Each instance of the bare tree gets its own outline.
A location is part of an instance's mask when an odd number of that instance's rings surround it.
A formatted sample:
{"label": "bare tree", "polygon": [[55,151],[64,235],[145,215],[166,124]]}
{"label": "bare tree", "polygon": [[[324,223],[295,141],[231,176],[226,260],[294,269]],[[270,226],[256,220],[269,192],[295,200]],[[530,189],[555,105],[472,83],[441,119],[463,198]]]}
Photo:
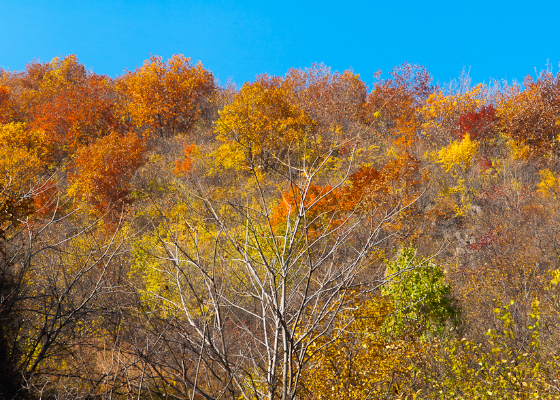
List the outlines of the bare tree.
{"label": "bare tree", "polygon": [[[254,195],[237,201],[214,200],[200,191],[192,197],[198,218],[179,216],[173,221],[160,218],[152,244],[143,248],[143,257],[149,260],[161,280],[159,285],[142,288],[148,303],[159,304],[150,311],[152,321],[158,314],[160,327],[166,321],[166,332],[160,334],[160,341],[184,350],[184,358],[173,352],[175,359],[147,354],[152,371],[160,371],[158,375],[181,379],[186,392],[175,394],[181,398],[200,396],[209,399],[225,398],[268,399],[292,399],[297,398],[301,373],[310,366],[309,359],[324,346],[313,346],[331,330],[337,315],[348,307],[347,294],[360,285],[379,285],[384,283],[384,271],[373,272],[365,269],[370,251],[395,234],[386,228],[410,204],[399,204],[389,209],[378,208],[367,213],[361,208],[346,209],[327,206],[347,182],[352,164],[350,160],[344,175],[334,186],[325,186],[318,192],[316,184],[324,173],[323,169],[333,152],[310,164],[299,167],[286,164],[283,174],[285,193],[291,199],[272,208],[270,198],[255,167],[252,172],[255,183]],[[286,206],[280,222],[274,211]]]}
{"label": "bare tree", "polygon": [[33,199],[51,187],[49,178],[26,193],[11,193],[8,188],[4,191],[1,204],[2,228],[1,247],[2,255],[0,296],[0,318],[2,338],[3,361],[11,366],[12,388],[3,394],[6,398],[25,397],[25,393],[36,392],[40,396],[51,392],[54,386],[60,396],[65,385],[71,387],[69,398],[80,398],[79,388],[86,392],[93,390],[100,374],[82,370],[89,357],[95,357],[106,322],[111,313],[109,299],[114,290],[126,238],[119,226],[109,229],[95,219],[85,222],[83,216],[77,217],[81,210],[60,203],[61,195],[55,192],[42,208],[34,210]]}

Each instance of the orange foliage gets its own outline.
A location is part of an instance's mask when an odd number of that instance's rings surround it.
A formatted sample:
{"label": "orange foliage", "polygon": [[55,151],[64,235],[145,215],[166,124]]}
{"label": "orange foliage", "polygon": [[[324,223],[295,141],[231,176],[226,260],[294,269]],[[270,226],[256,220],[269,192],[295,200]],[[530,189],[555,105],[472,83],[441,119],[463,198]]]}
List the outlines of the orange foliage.
{"label": "orange foliage", "polygon": [[373,167],[360,167],[358,171],[349,176],[351,185],[346,191],[346,195],[347,209],[360,209],[364,211],[368,210],[372,211],[381,206],[387,204],[391,207],[399,204],[405,204],[411,201],[417,193],[417,188],[421,181],[419,170],[419,161],[408,153],[403,153],[397,158],[391,160],[380,169]]}
{"label": "orange foliage", "polygon": [[53,215],[60,207],[56,200],[57,200],[58,189],[54,181],[49,180],[42,185],[36,188],[33,192],[34,209],[37,216],[45,216],[49,217]]}
{"label": "orange foliage", "polygon": [[191,154],[196,147],[194,144],[188,145],[185,142],[184,147],[184,160],[180,161],[181,160],[175,160],[175,167],[173,172],[178,175],[183,175],[191,172],[193,166],[193,162]]}
{"label": "orange foliage", "polygon": [[542,154],[552,151],[556,154],[560,153],[560,73],[554,76],[551,72],[545,72],[540,75],[535,83],[529,76],[524,83],[526,90],[520,91],[518,86],[509,89],[499,100],[496,113],[499,118],[499,126],[502,132],[519,144],[527,146],[536,154]]}
{"label": "orange foliage", "polygon": [[26,115],[29,114],[30,108],[22,99],[22,93],[28,89],[23,89],[23,77],[26,75],[22,73],[15,73],[8,71],[0,70],[0,123],[19,122],[26,122]]}
{"label": "orange foliage", "polygon": [[81,64],[75,55],[69,55],[61,59],[56,57],[48,63],[34,62],[27,64],[25,72],[12,74],[12,84],[19,87],[19,95],[18,97],[19,107],[25,109],[25,116],[26,120],[32,120],[38,116],[38,107],[44,103],[53,99],[54,97],[70,90],[74,87],[81,85],[89,76],[83,64]]}
{"label": "orange foliage", "polygon": [[305,191],[295,187],[292,190],[284,191],[282,195],[282,202],[274,208],[273,214],[271,220],[273,226],[281,226],[286,223],[288,219],[292,218],[297,215],[304,215],[308,224],[321,228],[319,222],[330,222],[330,225],[337,225],[339,221],[333,220],[333,216],[337,213],[341,211],[340,197],[341,189],[334,189],[330,186],[324,186],[310,185]]}
{"label": "orange foliage", "polygon": [[366,99],[367,91],[365,84],[358,75],[348,70],[341,73],[332,71],[326,66],[319,64],[307,69],[300,70],[294,69],[289,70],[281,84],[288,92],[293,102],[297,104],[319,123],[321,132],[325,132],[337,125],[345,129],[350,128],[349,124],[357,121]]}
{"label": "orange foliage", "polygon": [[29,130],[45,132],[53,146],[53,155],[57,155],[56,161],[60,162],[64,158],[74,153],[80,145],[90,143],[98,137],[107,135],[112,131],[125,132],[129,128],[120,121],[116,114],[117,102],[118,98],[114,92],[112,81],[108,78],[96,75],[87,71],[73,54],[60,59],[56,58],[48,63],[34,62],[27,64],[25,72],[4,72],[1,76],[0,85],[4,100],[0,100],[0,118],[7,122],[26,122]]}
{"label": "orange foliage", "polygon": [[52,139],[65,154],[72,154],[81,145],[93,142],[96,138],[106,136],[113,131],[124,133],[129,128],[119,120],[115,114],[116,99],[109,81],[105,78],[93,75],[84,80],[79,86],[71,86],[37,107],[37,116],[32,123],[33,127],[46,131]]}
{"label": "orange foliage", "polygon": [[419,162],[408,153],[404,153],[399,157],[390,161],[381,168],[371,167],[361,167],[349,177],[349,185],[336,188],[329,186],[320,186],[312,185],[304,192],[298,188],[283,192],[281,203],[275,207],[271,221],[274,226],[279,226],[284,223],[290,218],[300,213],[300,209],[305,209],[306,219],[314,224],[324,223],[331,228],[341,223],[345,215],[358,211],[363,214],[373,212],[380,207],[386,206],[393,207],[399,204],[404,205],[415,198],[421,179],[419,171]]}
{"label": "orange foliage", "polygon": [[410,147],[421,127],[421,121],[418,115],[418,111],[433,90],[431,83],[432,79],[425,67],[406,63],[396,68],[390,73],[391,79],[381,80],[375,84],[373,90],[367,97],[367,101],[363,106],[362,121],[371,126],[372,130],[378,135],[390,137],[398,147]]}
{"label": "orange foliage", "polygon": [[114,217],[133,201],[130,197],[130,182],[135,172],[144,163],[144,154],[146,147],[142,140],[135,134],[131,133],[121,136],[115,133],[109,135],[101,138],[88,146],[81,147],[77,152],[74,161],[74,167],[69,176],[71,182],[69,194],[90,203],[95,210],[101,213],[109,211],[110,216]]}
{"label": "orange foliage", "polygon": [[153,132],[157,132],[161,136],[171,136],[179,131],[186,132],[192,128],[206,108],[210,97],[215,92],[215,85],[213,75],[200,64],[193,65],[189,59],[178,53],[165,63],[161,57],[153,56],[134,72],[124,75],[119,83],[120,88],[128,99],[127,111],[137,127],[144,127]]}

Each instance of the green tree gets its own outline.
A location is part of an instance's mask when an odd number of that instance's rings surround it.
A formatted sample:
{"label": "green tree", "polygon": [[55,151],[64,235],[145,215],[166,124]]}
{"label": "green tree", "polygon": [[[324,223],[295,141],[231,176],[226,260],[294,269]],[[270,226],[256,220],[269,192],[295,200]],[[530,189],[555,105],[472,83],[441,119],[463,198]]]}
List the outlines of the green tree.
{"label": "green tree", "polygon": [[445,276],[441,268],[433,263],[432,259],[424,259],[416,256],[416,250],[412,247],[405,247],[399,251],[395,259],[387,261],[387,269],[385,277],[387,284],[381,288],[382,293],[390,298],[395,311],[385,322],[385,329],[392,334],[401,335],[406,334],[420,337],[427,339],[441,335],[449,324],[456,329],[460,323],[460,311],[451,293],[451,288],[445,281]]}

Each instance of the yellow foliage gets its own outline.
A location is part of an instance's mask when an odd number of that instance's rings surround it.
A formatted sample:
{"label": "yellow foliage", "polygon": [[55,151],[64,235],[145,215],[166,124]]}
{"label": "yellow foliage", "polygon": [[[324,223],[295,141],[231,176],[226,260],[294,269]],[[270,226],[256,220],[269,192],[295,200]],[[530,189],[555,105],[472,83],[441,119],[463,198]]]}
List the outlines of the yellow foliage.
{"label": "yellow foliage", "polygon": [[306,392],[312,393],[316,400],[337,399],[360,399],[373,398],[390,393],[402,396],[399,377],[407,373],[407,360],[422,349],[418,345],[399,339],[391,339],[380,333],[384,320],[393,310],[391,305],[385,298],[375,297],[365,300],[353,295],[351,299],[352,307],[340,313],[333,331],[328,335],[313,343],[308,352],[311,357],[311,367],[306,369],[302,377],[302,386]]}
{"label": "yellow foliage", "polygon": [[61,59],[58,57],[53,58],[49,64],[49,71],[44,75],[43,82],[44,89],[53,88],[59,89],[67,88],[71,85],[85,78],[87,74],[84,65],[80,63],[76,55],[69,55]]}
{"label": "yellow foliage", "polygon": [[0,186],[7,188],[16,193],[27,193],[37,184],[44,169],[44,164],[42,160],[48,152],[48,141],[44,133],[26,131],[24,124],[18,123],[0,124]]}
{"label": "yellow foliage", "polygon": [[556,286],[560,283],[560,270],[558,269],[556,269],[549,272],[552,278],[550,282],[551,285]]}
{"label": "yellow foliage", "polygon": [[0,124],[0,146],[5,146],[13,149],[18,148],[24,149],[34,156],[41,160],[47,161],[52,153],[52,144],[46,133],[40,130],[32,130],[26,129],[25,123],[12,123]]}
{"label": "yellow foliage", "polygon": [[[286,152],[305,149],[311,139],[321,141],[321,138],[311,138],[311,134],[317,125],[310,115],[293,102],[289,90],[282,86],[279,78],[274,77],[262,76],[256,82],[245,84],[237,95],[232,103],[224,107],[217,122],[217,138],[225,145],[228,152],[224,155],[221,148],[216,155],[217,160],[223,168],[228,169],[233,167],[256,168],[266,170],[280,159]],[[241,166],[240,160],[244,160]]]}
{"label": "yellow foliage", "polygon": [[442,194],[447,197],[456,194],[459,196],[459,203],[453,207],[457,215],[464,215],[470,206],[470,198],[474,191],[472,184],[475,179],[467,174],[477,156],[479,149],[479,143],[471,139],[468,132],[461,141],[454,141],[447,146],[439,150],[437,154],[431,153],[430,157],[438,163],[445,172],[450,174],[454,182],[450,185],[444,182],[444,189]]}
{"label": "yellow foliage", "polygon": [[439,366],[432,376],[428,372],[426,381],[432,388],[433,398],[452,399],[543,399],[557,398],[556,387],[550,384],[551,378],[555,378],[558,358],[542,351],[540,302],[536,298],[533,302],[529,316],[528,335],[524,339],[525,344],[520,348],[516,343],[516,335],[515,322],[509,309],[514,303],[513,299],[508,305],[499,304],[494,310],[497,319],[501,321],[501,329],[489,329],[486,334],[488,338],[486,345],[464,339],[460,340],[454,339],[448,340],[442,348],[443,354],[435,356]]}
{"label": "yellow foliage", "polygon": [[470,168],[478,152],[478,142],[471,140],[468,132],[461,141],[454,141],[446,147],[439,150],[437,157],[437,162],[442,165],[446,172],[450,172],[455,177],[459,172],[463,172]]}
{"label": "yellow foliage", "polygon": [[484,97],[487,89],[485,85],[479,84],[467,92],[454,95],[446,95],[441,91],[430,94],[425,104],[419,111],[420,115],[425,119],[421,129],[429,135],[444,128],[450,129],[453,131],[458,120],[461,115],[468,112],[476,112],[485,102]]}
{"label": "yellow foliage", "polygon": [[[179,203],[164,212],[165,221],[152,232],[137,239],[132,246],[132,253],[133,257],[129,277],[135,283],[138,294],[145,306],[162,317],[168,317],[181,315],[189,317],[204,318],[211,316],[212,310],[209,306],[207,295],[203,292],[199,292],[197,288],[204,287],[204,276],[197,268],[196,262],[192,262],[187,255],[196,252],[198,256],[204,258],[215,249],[217,234],[214,226],[206,224],[192,212],[191,204]],[[223,270],[217,267],[212,274],[216,277],[230,272],[229,265]]]}
{"label": "yellow foliage", "polygon": [[531,148],[525,144],[520,142],[516,142],[515,140],[510,139],[505,142],[510,152],[514,159],[521,160],[526,160],[531,154]]}
{"label": "yellow foliage", "polygon": [[222,144],[214,154],[213,152],[214,168],[210,168],[209,175],[213,175],[217,172],[222,168],[227,169],[240,169],[244,164],[245,158],[243,153],[238,150],[237,146],[233,143],[224,143],[223,146]]}
{"label": "yellow foliage", "polygon": [[556,197],[560,188],[560,177],[549,169],[546,169],[539,171],[541,178],[540,182],[537,186],[539,187],[538,192],[539,192],[546,196],[553,196],[556,200]]}

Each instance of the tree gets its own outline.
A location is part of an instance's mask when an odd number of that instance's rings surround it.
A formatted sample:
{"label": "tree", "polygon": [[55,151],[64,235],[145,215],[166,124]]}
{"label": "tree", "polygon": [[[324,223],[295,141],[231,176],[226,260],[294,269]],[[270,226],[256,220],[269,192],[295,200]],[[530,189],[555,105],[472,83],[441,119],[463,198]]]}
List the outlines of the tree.
{"label": "tree", "polygon": [[91,76],[75,55],[69,55],[63,58],[54,57],[48,64],[36,61],[27,64],[24,72],[14,72],[7,76],[7,82],[12,88],[12,117],[15,122],[32,122],[41,115],[39,108],[63,93],[69,93],[75,88],[80,86]]}
{"label": "tree", "polygon": [[129,130],[129,126],[118,119],[117,111],[117,98],[111,82],[108,78],[95,75],[88,75],[77,85],[73,85],[55,95],[37,107],[37,114],[30,125],[35,129],[44,131],[56,145],[59,162],[66,156],[74,154],[80,146],[92,143],[98,138],[106,136],[113,132],[124,134]]}
{"label": "tree", "polygon": [[521,91],[518,86],[514,86],[500,96],[496,110],[496,114],[499,119],[499,129],[518,145],[526,146],[535,154],[545,154],[551,152],[557,156],[560,147],[558,137],[560,133],[560,73],[553,75],[551,71],[544,71],[534,82],[529,76],[524,82],[525,90]]}
{"label": "tree", "polygon": [[291,101],[307,113],[318,123],[317,135],[321,135],[322,149],[325,150],[325,145],[336,145],[341,143],[356,134],[355,130],[359,130],[358,123],[366,99],[367,91],[365,84],[358,75],[349,70],[340,73],[329,68],[322,64],[314,64],[310,68],[300,69],[290,69],[281,82],[281,86],[286,89]]}
{"label": "tree", "polygon": [[17,319],[18,301],[20,297],[21,276],[16,265],[20,259],[17,254],[12,253],[11,248],[12,242],[17,241],[16,235],[21,221],[26,219],[33,214],[33,203],[32,198],[24,196],[4,181],[0,187],[0,314],[0,394],[13,399],[20,389],[22,383],[18,360],[21,354],[13,342],[13,338],[17,336],[19,325]]}
{"label": "tree", "polygon": [[434,264],[432,260],[417,258],[415,248],[408,247],[400,250],[394,260],[388,260],[386,276],[389,283],[380,290],[389,299],[396,312],[386,318],[385,328],[393,334],[414,336],[425,341],[431,339],[439,337],[445,332],[446,327],[457,329],[460,324],[460,310],[451,293],[451,288],[445,281],[445,277],[442,269]]}
{"label": "tree", "polygon": [[421,119],[418,112],[434,88],[431,85],[432,78],[424,66],[405,63],[391,70],[391,79],[381,80],[375,83],[372,91],[368,94],[366,102],[363,107],[362,121],[370,127],[370,131],[376,136],[389,139],[400,148],[409,148],[420,131]]}
{"label": "tree", "polygon": [[[9,122],[9,106],[10,94],[11,92],[8,86],[6,86],[0,85],[0,123],[4,123]],[[3,70],[2,72],[2,76],[4,74]]]}
{"label": "tree", "polygon": [[67,193],[81,201],[85,201],[91,204],[94,210],[100,213],[107,213],[112,218],[117,218],[124,211],[123,207],[132,202],[130,195],[130,183],[136,171],[144,161],[145,144],[134,132],[122,136],[112,133],[107,136],[100,138],[89,146],[81,147],[76,154],[73,167],[69,177],[71,183]]}
{"label": "tree", "polygon": [[308,151],[317,140],[314,136],[317,124],[308,113],[294,102],[288,89],[282,86],[281,78],[264,75],[257,78],[254,83],[246,83],[235,97],[232,103],[224,107],[216,124],[217,135],[218,140],[223,143],[219,151],[223,156],[217,156],[224,167],[242,167],[248,170],[256,168],[262,171],[267,171],[278,163],[287,162],[286,155],[290,153],[299,158]]}
{"label": "tree", "polygon": [[518,338],[519,334],[511,309],[515,302],[511,301],[507,305],[495,300],[495,319],[499,321],[499,329],[489,329],[486,333],[487,338],[484,343],[477,343],[464,338],[460,340],[453,339],[442,342],[443,353],[435,354],[435,361],[440,365],[424,369],[423,373],[434,398],[481,399],[492,399],[496,398],[511,399],[545,398],[550,399],[557,398],[559,392],[556,382],[559,360],[557,355],[546,354],[542,348],[541,306],[536,298],[532,303],[529,313],[527,331],[523,338]]}
{"label": "tree", "polygon": [[[418,111],[423,120],[421,128],[430,141],[430,142],[439,146],[447,144],[458,136],[462,138],[468,132],[474,138],[481,139],[491,135],[492,129],[482,122],[495,117],[488,103],[488,89],[485,85],[481,84],[463,92],[447,94],[442,90],[435,91],[428,96],[425,102]],[[485,111],[489,113],[488,117],[483,117]],[[479,133],[480,128],[484,131]]]}
{"label": "tree", "polygon": [[[120,228],[109,230],[95,220],[86,222],[75,217],[76,210],[63,205],[61,192],[47,189],[51,180],[61,180],[53,175],[45,177],[38,174],[25,180],[25,185],[14,185],[9,173],[21,173],[21,169],[2,170],[0,176],[7,177],[0,184],[0,358],[1,363],[0,388],[2,395],[11,398],[27,398],[27,395],[36,396],[63,395],[63,387],[75,395],[81,391],[89,393],[102,374],[84,370],[84,354],[89,351],[91,357],[100,352],[98,345],[105,321],[111,310],[108,301],[117,271],[125,236]],[[49,201],[35,201],[39,195],[49,195]]]}
{"label": "tree", "polygon": [[311,346],[310,352],[313,356],[310,361],[310,367],[302,373],[302,394],[321,400],[342,398],[359,400],[369,398],[405,398],[410,392],[413,377],[409,370],[408,359],[422,352],[422,345],[417,342],[404,340],[402,337],[385,335],[382,326],[395,310],[390,300],[384,297],[362,293],[351,293],[348,297],[348,302],[353,306],[339,312],[331,330]]}
{"label": "tree", "polygon": [[119,85],[126,100],[126,112],[136,126],[145,127],[148,131],[159,134],[161,137],[174,135],[179,132],[187,132],[194,126],[206,109],[216,89],[212,73],[205,69],[200,63],[193,65],[189,59],[180,54],[176,54],[165,63],[161,57],[153,56],[135,71],[125,74],[119,81]]}
{"label": "tree", "polygon": [[[391,235],[384,230],[409,204],[395,204],[387,211],[380,210],[376,222],[355,211],[348,210],[335,220],[319,206],[345,183],[347,177],[332,187],[317,191],[313,183],[332,153],[323,157],[323,163],[300,173],[296,167],[289,169],[291,178],[287,182],[291,187],[294,203],[281,224],[273,219],[270,201],[264,190],[258,189],[242,202],[234,198],[224,201],[213,200],[200,192],[191,194],[189,202],[168,215],[159,215],[152,233],[136,245],[136,275],[139,280],[139,292],[154,326],[169,326],[163,339],[171,347],[182,343],[184,355],[174,360],[146,354],[152,370],[182,384],[183,388],[206,398],[221,396],[250,399],[296,399],[301,393],[300,379],[312,367],[310,362],[323,348],[316,345],[329,335],[338,317],[355,306],[347,299],[353,289],[362,285],[379,285],[385,280],[381,270],[365,271],[371,251]],[[256,187],[261,187],[259,174],[253,170]],[[194,364],[185,360],[199,360]]]}
{"label": "tree", "polygon": [[246,169],[253,164],[263,172],[288,162],[286,155],[303,160],[314,160],[319,154],[324,154],[333,149],[342,154],[353,146],[349,139],[355,139],[360,131],[359,118],[366,95],[365,85],[356,74],[348,70],[343,73],[333,72],[323,65],[319,64],[303,70],[291,69],[284,77],[261,75],[254,82],[244,84],[231,103],[225,106],[217,123],[218,138],[223,144],[219,153],[233,153],[225,157],[217,156],[223,166],[243,164]]}

